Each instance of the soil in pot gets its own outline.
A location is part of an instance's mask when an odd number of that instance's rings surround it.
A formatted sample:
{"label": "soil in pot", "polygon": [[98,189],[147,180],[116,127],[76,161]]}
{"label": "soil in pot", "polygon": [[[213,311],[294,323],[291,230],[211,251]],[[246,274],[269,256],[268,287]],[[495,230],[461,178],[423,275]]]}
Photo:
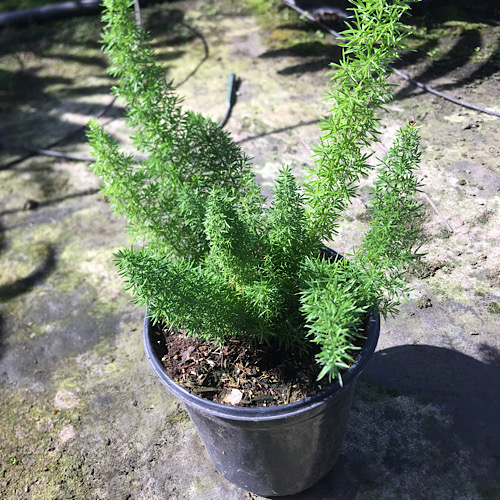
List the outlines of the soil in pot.
{"label": "soil in pot", "polygon": [[[272,406],[291,403],[313,395],[330,384],[327,378],[317,381],[317,377],[321,368],[315,361],[316,346],[311,343],[309,351],[301,356],[291,352],[283,352],[278,346],[266,345],[250,347],[240,340],[232,340],[224,346],[217,346],[200,339],[187,336],[179,330],[164,328],[159,324],[153,327],[161,332],[165,342],[166,353],[162,358],[162,362],[169,376],[175,381],[200,397],[219,403],[249,407]],[[359,347],[364,343],[364,339],[359,339]]]}

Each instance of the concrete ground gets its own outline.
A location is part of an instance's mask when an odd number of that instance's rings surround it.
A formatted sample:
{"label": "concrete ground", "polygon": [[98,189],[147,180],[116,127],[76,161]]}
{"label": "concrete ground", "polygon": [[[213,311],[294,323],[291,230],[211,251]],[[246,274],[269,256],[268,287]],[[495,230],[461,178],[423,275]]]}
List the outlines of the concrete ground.
{"label": "concrete ground", "polygon": [[[38,155],[13,164],[21,153],[12,149],[12,144],[44,148],[85,123],[111,101],[105,59],[98,50],[99,19],[90,17],[34,26],[4,28],[0,35],[0,129],[4,146],[0,153],[0,499],[150,499],[237,500],[258,497],[238,489],[216,474],[182,406],[156,380],[145,360],[141,342],[142,309],[134,309],[113,266],[113,252],[129,244],[123,222],[110,213],[110,207],[97,192],[98,182],[84,162]],[[427,212],[422,250],[427,255],[412,279],[415,288],[398,317],[384,322],[376,354],[358,385],[345,443],[339,463],[323,481],[293,499],[492,499],[500,497],[499,445],[500,385],[500,257],[499,252],[500,118],[445,101],[395,78],[395,99],[381,116],[382,143],[376,146],[378,155],[386,150],[399,124],[416,117],[422,134],[422,171]],[[327,63],[339,54],[334,42],[284,9],[264,21],[259,14],[230,1],[161,3],[144,11],[143,22],[153,33],[156,47],[170,77],[179,82],[186,105],[220,120],[225,110],[226,83],[231,70],[242,80],[237,101],[227,128],[253,158],[259,180],[267,190],[280,165],[289,164],[299,177],[310,160],[309,145],[318,136],[317,118],[327,109],[318,97],[325,88]],[[500,112],[499,12],[469,9],[470,21],[451,10],[420,22],[413,42],[418,52],[405,56],[399,66],[413,77],[465,101]],[[334,248],[343,253],[358,242],[364,226],[365,190],[347,214]],[[127,141],[119,103],[100,119],[116,137]],[[74,155],[89,156],[82,132],[52,149]]]}

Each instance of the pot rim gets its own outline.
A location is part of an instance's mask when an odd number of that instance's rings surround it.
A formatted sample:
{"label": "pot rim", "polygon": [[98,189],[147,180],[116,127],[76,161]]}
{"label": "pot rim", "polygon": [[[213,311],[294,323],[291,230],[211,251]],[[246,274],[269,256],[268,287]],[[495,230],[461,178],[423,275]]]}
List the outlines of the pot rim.
{"label": "pot rim", "polygon": [[292,417],[313,409],[338,396],[356,380],[366,366],[374,352],[378,341],[380,328],[380,314],[372,309],[370,313],[367,338],[358,356],[353,364],[342,377],[343,385],[339,384],[338,380],[333,381],[330,385],[313,395],[292,403],[281,405],[265,407],[243,407],[226,405],[208,400],[194,394],[174,381],[168,375],[160,360],[154,351],[151,338],[153,330],[148,311],[144,317],[143,328],[143,344],[147,359],[153,371],[163,385],[188,406],[220,418],[254,421],[265,421]]}

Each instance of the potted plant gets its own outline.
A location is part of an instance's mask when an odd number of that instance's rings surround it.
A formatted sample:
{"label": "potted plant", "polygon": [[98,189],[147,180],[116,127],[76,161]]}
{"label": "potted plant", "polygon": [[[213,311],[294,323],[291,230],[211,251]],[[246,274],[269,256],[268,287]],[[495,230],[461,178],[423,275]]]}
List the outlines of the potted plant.
{"label": "potted plant", "polygon": [[[420,159],[418,134],[413,123],[401,128],[387,154],[379,161],[377,177],[371,190],[370,227],[361,245],[343,258],[323,245],[335,236],[342,213],[357,194],[358,182],[372,171],[369,147],[379,136],[376,113],[391,96],[387,65],[402,47],[401,16],[409,8],[402,0],[355,0],[351,22],[343,35],[343,57],[330,74],[333,82],[323,99],[333,104],[328,117],[323,119],[307,181],[299,187],[290,169],[284,166],[276,179],[272,203],[267,205],[250,169],[250,160],[228,134],[210,119],[182,108],[172,82],[165,81],[163,69],[156,63],[145,32],[136,26],[130,11],[134,0],[105,0],[103,45],[110,58],[110,73],[118,78],[114,93],[124,100],[135,147],[148,157],[140,162],[121,151],[119,145],[93,120],[88,133],[96,162],[93,167],[115,212],[129,220],[128,231],[137,245],[116,253],[117,265],[137,303],[148,307],[143,330],[146,355],[156,375],[185,404],[216,468],[233,483],[261,495],[290,495],[311,486],[332,468],[340,452],[355,381],[375,349],[379,331],[379,315],[393,314],[408,289],[404,274],[418,257],[421,207],[414,197],[420,185],[415,173]],[[262,383],[264,369],[271,375]]]}

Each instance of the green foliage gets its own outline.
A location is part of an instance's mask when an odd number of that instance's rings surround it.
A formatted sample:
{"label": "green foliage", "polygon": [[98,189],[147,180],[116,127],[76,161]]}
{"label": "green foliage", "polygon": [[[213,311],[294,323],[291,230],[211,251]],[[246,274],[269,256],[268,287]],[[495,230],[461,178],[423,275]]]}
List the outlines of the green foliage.
{"label": "green foliage", "polygon": [[356,341],[363,336],[363,325],[369,311],[375,299],[374,295],[367,290],[366,283],[358,280],[356,269],[346,259],[337,259],[332,262],[327,259],[307,258],[304,265],[305,285],[301,294],[302,310],[305,314],[309,337],[321,346],[321,350],[317,357],[317,361],[323,368],[318,376],[340,377],[341,371],[346,369],[353,360],[353,353],[357,350]]}
{"label": "green foliage", "polygon": [[181,257],[202,258],[208,247],[204,231],[205,207],[214,185],[224,187],[236,197],[245,195],[249,180],[252,176],[249,170],[249,159],[224,131],[213,121],[190,111],[183,111],[172,83],[165,80],[164,70],[155,60],[144,31],[136,27],[131,14],[132,0],[106,0],[103,17],[106,27],[103,36],[105,50],[110,60],[110,73],[119,79],[112,91],[125,102],[129,126],[134,130],[133,140],[137,150],[146,154],[148,159],[134,166],[131,158],[119,153],[117,144],[95,121],[90,124],[89,138],[97,161],[96,172],[105,182],[105,194],[110,197],[118,213],[127,216],[130,222],[129,233],[136,241],[143,241],[160,251],[172,252]]}
{"label": "green foliage", "polygon": [[119,272],[126,279],[128,289],[133,289],[137,304],[149,306],[153,321],[161,320],[184,329],[191,335],[197,335],[210,341],[220,343],[229,338],[239,337],[250,342],[261,342],[265,335],[263,322],[242,294],[235,293],[234,287],[219,273],[217,268],[209,265],[197,266],[190,260],[175,259],[168,255],[162,255],[146,247],[138,251],[133,249],[123,250],[117,253]]}
{"label": "green foliage", "polygon": [[409,291],[404,277],[409,267],[420,257],[417,253],[421,230],[422,213],[421,205],[415,198],[415,193],[421,185],[415,171],[420,158],[418,133],[414,126],[408,125],[398,131],[394,143],[381,162],[381,168],[374,186],[371,190],[372,197],[370,230],[364,237],[362,245],[352,258],[365,274],[364,281],[371,284],[374,290],[379,290],[377,301],[380,310],[384,315],[396,313],[400,295]]}
{"label": "green foliage", "polygon": [[323,98],[332,105],[328,117],[322,119],[322,133],[317,144],[313,148],[315,163],[306,186],[307,202],[311,208],[310,215],[311,228],[320,238],[329,240],[334,236],[342,213],[356,195],[359,180],[373,170],[368,161],[372,154],[365,149],[379,138],[377,111],[383,108],[385,102],[391,98],[391,86],[388,82],[389,73],[386,66],[397,56],[397,51],[402,48],[403,35],[399,31],[405,26],[398,20],[409,8],[407,4],[399,0],[391,2],[384,0],[352,0],[354,19],[342,33],[343,56],[339,63],[332,63],[331,79],[333,84]]}
{"label": "green foliage", "polygon": [[330,259],[321,251],[322,241],[334,235],[342,212],[356,194],[358,181],[370,171],[368,146],[378,138],[376,113],[390,96],[386,66],[402,45],[400,17],[408,7],[400,0],[355,0],[354,19],[345,34],[344,57],[331,74],[333,83],[325,98],[332,101],[330,116],[321,123],[323,132],[314,150],[315,165],[302,191],[288,167],[282,169],[274,185],[272,204],[268,207],[249,169],[249,160],[227,134],[209,119],[183,109],[171,82],[165,80],[162,68],[156,64],[144,31],[136,27],[130,9],[134,0],[106,0],[104,46],[110,58],[110,72],[119,79],[113,92],[125,101],[135,147],[148,158],[137,163],[94,121],[89,126],[89,139],[96,159],[94,170],[104,182],[103,192],[109,197],[116,213],[127,218],[131,235],[142,247],[123,250],[116,255],[119,271],[139,304],[148,306],[154,321],[162,321],[213,342],[224,342],[235,337],[250,343],[277,343],[283,348],[305,352],[313,342],[320,346],[317,362],[323,367],[319,377],[339,378],[352,361],[364,333],[368,313],[372,307],[391,314],[407,289],[404,272],[418,256],[414,251],[419,238],[420,206],[414,199],[419,183],[415,175],[419,160],[417,129],[411,125],[401,129],[392,148],[381,161],[380,172],[372,190],[371,227],[360,247],[345,259]]}

